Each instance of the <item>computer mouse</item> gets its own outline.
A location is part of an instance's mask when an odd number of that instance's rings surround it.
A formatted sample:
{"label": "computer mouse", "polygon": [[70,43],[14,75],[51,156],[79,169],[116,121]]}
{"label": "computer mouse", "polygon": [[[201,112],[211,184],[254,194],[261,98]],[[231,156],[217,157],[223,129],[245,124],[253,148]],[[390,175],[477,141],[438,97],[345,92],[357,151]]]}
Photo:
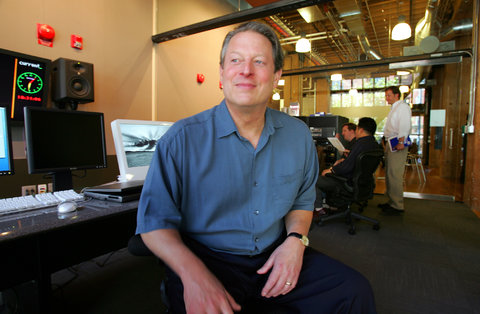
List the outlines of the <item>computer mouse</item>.
{"label": "computer mouse", "polygon": [[67,213],[75,211],[77,208],[77,204],[73,201],[66,201],[59,204],[58,203],[57,209],[58,213]]}

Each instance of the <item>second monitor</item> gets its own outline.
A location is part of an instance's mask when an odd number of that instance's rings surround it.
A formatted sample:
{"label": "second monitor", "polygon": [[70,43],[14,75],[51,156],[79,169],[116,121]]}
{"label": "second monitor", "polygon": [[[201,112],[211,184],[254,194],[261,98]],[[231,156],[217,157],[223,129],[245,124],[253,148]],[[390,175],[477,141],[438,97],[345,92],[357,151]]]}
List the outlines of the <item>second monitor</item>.
{"label": "second monitor", "polygon": [[120,174],[119,181],[138,180],[144,180],[146,176],[151,160],[155,150],[156,143],[165,133],[174,122],[138,120],[134,120],[116,119],[111,124]]}

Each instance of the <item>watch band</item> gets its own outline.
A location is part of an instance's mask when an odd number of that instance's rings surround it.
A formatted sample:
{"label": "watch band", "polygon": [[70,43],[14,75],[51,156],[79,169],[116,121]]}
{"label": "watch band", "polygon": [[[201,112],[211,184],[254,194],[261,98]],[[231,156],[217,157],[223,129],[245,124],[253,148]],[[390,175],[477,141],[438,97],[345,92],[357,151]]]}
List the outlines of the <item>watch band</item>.
{"label": "watch band", "polygon": [[299,233],[295,232],[291,232],[286,236],[288,237],[292,236],[297,238],[301,240],[302,244],[307,247],[309,245],[309,241],[308,237]]}

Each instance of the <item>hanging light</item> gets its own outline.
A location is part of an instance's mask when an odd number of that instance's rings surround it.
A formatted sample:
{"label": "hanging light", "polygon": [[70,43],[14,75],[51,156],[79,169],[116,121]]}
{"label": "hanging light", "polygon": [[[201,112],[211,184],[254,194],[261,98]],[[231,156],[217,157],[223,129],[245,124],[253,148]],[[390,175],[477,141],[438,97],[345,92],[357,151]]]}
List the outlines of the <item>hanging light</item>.
{"label": "hanging light", "polygon": [[311,44],[309,40],[307,39],[306,39],[305,35],[302,35],[302,36],[297,42],[295,46],[295,48],[296,52],[303,53],[309,52],[311,49]]}
{"label": "hanging light", "polygon": [[272,95],[272,99],[277,101],[281,99],[281,97],[279,93],[277,92]]}
{"label": "hanging light", "polygon": [[278,82],[278,86],[284,86],[285,84],[285,80],[284,79],[280,79]]}
{"label": "hanging light", "polygon": [[411,37],[411,30],[410,25],[406,23],[406,19],[404,15],[400,15],[399,18],[399,23],[395,25],[392,31],[392,40],[394,40],[398,41],[407,39]]}
{"label": "hanging light", "polygon": [[396,73],[396,75],[401,76],[409,75],[410,73],[409,71],[403,70],[398,70]]}
{"label": "hanging light", "polygon": [[331,81],[338,81],[342,80],[342,74],[338,73],[334,74],[332,74],[331,77]]}
{"label": "hanging light", "polygon": [[399,89],[402,94],[410,92],[409,91],[409,87],[405,85],[403,85],[399,87]]}

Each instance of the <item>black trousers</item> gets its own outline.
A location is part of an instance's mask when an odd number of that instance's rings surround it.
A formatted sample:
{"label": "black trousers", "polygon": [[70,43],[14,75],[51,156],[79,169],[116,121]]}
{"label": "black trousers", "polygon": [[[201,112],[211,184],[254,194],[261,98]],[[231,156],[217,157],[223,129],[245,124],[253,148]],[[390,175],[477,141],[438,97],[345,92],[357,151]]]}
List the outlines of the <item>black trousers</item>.
{"label": "black trousers", "polygon": [[[184,239],[187,245],[206,265],[215,276],[220,280],[231,295],[242,307],[242,313],[266,313],[259,308],[282,307],[284,313],[326,314],[341,313],[355,313],[376,314],[376,309],[372,289],[367,279],[357,271],[311,248],[305,250],[303,265],[297,285],[289,294],[272,298],[265,298],[261,297],[261,291],[268,278],[268,274],[259,276],[256,272],[265,262],[278,244],[266,252],[253,256],[242,256],[212,251],[199,243],[190,239]],[[181,280],[174,272],[167,268],[167,274],[166,291],[172,313],[178,314],[185,313],[185,307],[183,299],[183,286]],[[283,242],[283,237],[279,242]]]}
{"label": "black trousers", "polygon": [[[328,201],[336,199],[336,195],[338,195],[342,189],[344,183],[341,181],[332,177],[325,176],[319,175],[316,184],[316,193],[315,208],[321,208],[323,205],[323,198],[327,198],[327,202]],[[338,205],[333,202],[328,204],[333,206]]]}

